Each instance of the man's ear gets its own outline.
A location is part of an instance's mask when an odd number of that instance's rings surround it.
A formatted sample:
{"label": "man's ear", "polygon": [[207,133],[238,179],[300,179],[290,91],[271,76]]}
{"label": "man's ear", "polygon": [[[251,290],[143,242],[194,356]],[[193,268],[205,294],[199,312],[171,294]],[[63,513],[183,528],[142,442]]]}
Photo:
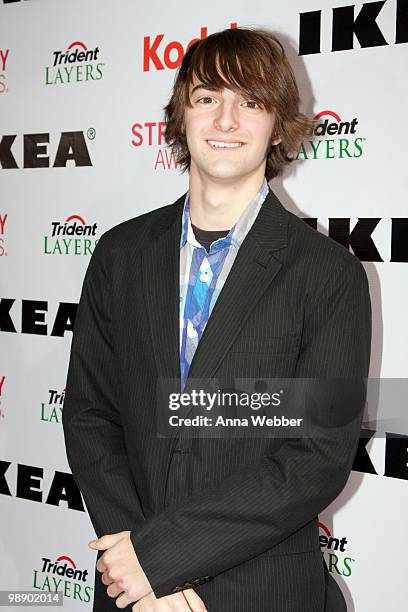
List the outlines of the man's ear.
{"label": "man's ear", "polygon": [[279,137],[275,137],[270,143],[267,154],[269,156],[272,150],[273,146],[275,146],[279,144],[283,140]]}

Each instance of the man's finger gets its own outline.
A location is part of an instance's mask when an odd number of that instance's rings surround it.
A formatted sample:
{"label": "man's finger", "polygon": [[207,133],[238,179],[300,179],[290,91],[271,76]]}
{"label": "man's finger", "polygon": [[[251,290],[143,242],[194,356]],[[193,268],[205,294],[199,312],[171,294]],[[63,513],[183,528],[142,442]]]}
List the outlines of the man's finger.
{"label": "man's finger", "polygon": [[191,612],[192,609],[184,595],[184,592],[180,592],[175,594],[168,596],[168,598],[171,608],[175,612]]}
{"label": "man's finger", "polygon": [[156,598],[153,592],[152,592],[141,599],[131,607],[133,612],[171,612],[169,611],[178,612],[191,612],[192,609],[188,603],[182,592],[160,598]]}
{"label": "man's finger", "polygon": [[124,589],[121,587],[115,582],[114,582],[108,586],[107,591],[108,596],[112,598],[116,598],[124,595]]}
{"label": "man's finger", "polygon": [[107,572],[104,572],[101,577],[101,580],[103,584],[107,586],[113,583],[114,581],[112,578],[108,577],[108,576]]}
{"label": "man's finger", "polygon": [[87,544],[93,549],[102,550],[108,549],[125,536],[126,532],[120,532],[113,534],[107,534],[97,539],[91,541]]}
{"label": "man's finger", "polygon": [[196,592],[192,589],[183,590],[183,594],[190,608],[194,612],[207,612],[207,609],[203,601]]}
{"label": "man's finger", "polygon": [[101,556],[98,560],[96,564],[96,569],[100,572],[106,572],[108,568],[107,567],[107,566],[103,560],[103,556]]}

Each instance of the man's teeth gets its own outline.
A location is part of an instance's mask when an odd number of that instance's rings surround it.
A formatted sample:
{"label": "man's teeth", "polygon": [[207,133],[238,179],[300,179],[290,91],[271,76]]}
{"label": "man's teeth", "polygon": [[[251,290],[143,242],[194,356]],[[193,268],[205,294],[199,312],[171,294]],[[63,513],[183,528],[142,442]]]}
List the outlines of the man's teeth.
{"label": "man's teeth", "polygon": [[208,143],[213,146],[216,147],[221,147],[234,148],[239,147],[243,145],[244,144],[240,142],[232,143],[228,143],[220,141],[215,141],[209,140]]}

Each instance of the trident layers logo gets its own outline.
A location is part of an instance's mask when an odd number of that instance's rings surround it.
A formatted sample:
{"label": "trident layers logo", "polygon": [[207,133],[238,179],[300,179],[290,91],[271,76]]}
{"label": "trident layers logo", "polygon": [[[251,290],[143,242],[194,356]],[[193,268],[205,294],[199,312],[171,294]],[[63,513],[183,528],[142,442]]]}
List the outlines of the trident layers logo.
{"label": "trident layers logo", "polygon": [[355,159],[364,156],[364,146],[366,138],[358,135],[358,118],[352,118],[342,119],[338,113],[333,110],[323,110],[315,115],[314,119],[315,125],[314,131],[315,139],[302,144],[295,159],[315,160],[318,159]]}
{"label": "trident layers logo", "polygon": [[91,600],[93,587],[87,584],[88,578],[88,569],[83,570],[78,568],[73,559],[65,555],[60,555],[54,562],[44,556],[41,561],[41,569],[33,569],[33,588],[47,592],[62,592],[63,596],[84,603],[89,603]]}
{"label": "trident layers logo", "polygon": [[48,400],[45,402],[41,402],[41,415],[40,420],[44,422],[51,423],[56,423],[60,424],[62,421],[62,416],[63,406],[65,395],[65,388],[61,393],[54,389],[48,389]]}
{"label": "trident layers logo", "polygon": [[89,224],[79,215],[73,214],[64,221],[53,221],[51,224],[51,233],[44,236],[43,249],[43,254],[50,255],[77,255],[91,256],[98,241],[96,237],[97,223]]}
{"label": "trident layers logo", "polygon": [[320,547],[326,560],[329,572],[347,578],[351,576],[355,559],[349,556],[348,555],[348,541],[346,537],[334,537],[324,523],[319,522],[319,535]]}
{"label": "trident layers logo", "polygon": [[89,50],[86,44],[80,41],[75,41],[68,45],[66,51],[58,50],[53,52],[52,64],[45,67],[45,85],[65,84],[69,84],[81,82],[96,81],[103,79],[103,71],[105,64],[99,61],[99,46]]}

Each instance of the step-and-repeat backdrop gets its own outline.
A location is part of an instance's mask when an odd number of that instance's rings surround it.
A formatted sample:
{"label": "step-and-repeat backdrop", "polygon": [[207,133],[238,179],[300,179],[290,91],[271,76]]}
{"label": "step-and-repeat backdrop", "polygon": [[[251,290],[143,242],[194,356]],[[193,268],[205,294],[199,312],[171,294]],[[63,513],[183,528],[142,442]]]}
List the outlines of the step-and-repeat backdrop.
{"label": "step-and-repeat backdrop", "polygon": [[[286,207],[301,217],[311,217],[318,230],[341,242],[363,261],[370,283],[373,312],[373,341],[370,377],[401,379],[408,373],[406,317],[408,269],[408,237],[406,147],[408,9],[407,0],[390,0],[352,4],[343,0],[261,0],[257,3],[221,2],[104,1],[0,0],[0,530],[0,588],[65,592],[65,610],[92,610],[95,553],[86,546],[95,533],[67,463],[61,421],[72,332],[82,281],[95,245],[105,231],[122,221],[172,202],[187,189],[188,177],[181,174],[163,138],[163,106],[167,101],[177,67],[191,41],[228,27],[248,25],[267,27],[279,34],[298,78],[303,112],[317,119],[315,139],[302,145],[293,165],[270,185]],[[321,544],[329,569],[346,595],[350,611],[405,610],[408,596],[406,573],[408,478],[408,432],[394,420],[378,435],[374,421],[361,440],[352,474],[342,494],[321,516]]]}

